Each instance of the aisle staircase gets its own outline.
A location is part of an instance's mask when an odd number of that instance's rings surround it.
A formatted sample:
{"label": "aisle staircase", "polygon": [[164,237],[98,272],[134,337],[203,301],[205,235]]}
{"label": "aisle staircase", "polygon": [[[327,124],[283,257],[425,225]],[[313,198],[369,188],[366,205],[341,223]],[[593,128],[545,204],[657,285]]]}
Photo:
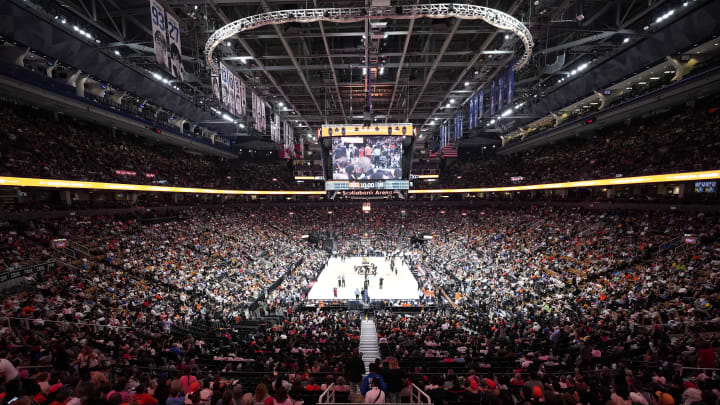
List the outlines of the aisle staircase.
{"label": "aisle staircase", "polygon": [[362,356],[367,372],[370,363],[374,362],[376,358],[380,357],[380,353],[376,328],[375,324],[373,320],[362,320],[359,346],[359,350]]}

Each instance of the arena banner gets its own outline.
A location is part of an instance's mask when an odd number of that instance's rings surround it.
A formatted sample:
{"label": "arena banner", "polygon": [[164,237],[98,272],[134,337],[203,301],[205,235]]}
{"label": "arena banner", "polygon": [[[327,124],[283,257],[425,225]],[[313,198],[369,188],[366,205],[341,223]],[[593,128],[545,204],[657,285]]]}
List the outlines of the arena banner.
{"label": "arena banner", "polygon": [[274,143],[279,144],[283,144],[283,139],[282,135],[283,123],[280,116],[277,114],[272,115],[274,118],[271,124],[271,139]]}
{"label": "arena banner", "polygon": [[150,0],[151,21],[155,56],[157,63],[163,66],[165,70],[169,70],[168,51],[168,47],[166,31],[166,15],[164,7],[159,4],[156,0]]}
{"label": "arena banner", "polygon": [[234,111],[237,116],[246,116],[246,84],[235,75],[235,111]]}
{"label": "arena banner", "polygon": [[178,20],[170,13],[166,13],[169,59],[169,69],[172,76],[181,81],[183,80],[182,53],[181,49],[180,28]]}
{"label": "arena banner", "polygon": [[514,84],[515,86],[514,77],[514,72],[513,68],[514,64],[514,61],[510,61],[512,62],[508,65],[507,72],[507,96],[506,94],[508,104],[512,104],[514,96]]}
{"label": "arena banner", "polygon": [[220,100],[223,106],[227,107],[229,103],[229,95],[231,92],[229,87],[229,83],[233,80],[229,77],[233,74],[224,63],[220,63]]}
{"label": "arena banner", "polygon": [[295,158],[294,147],[294,129],[292,123],[288,121],[284,121],[284,153],[286,158]]}
{"label": "arena banner", "polygon": [[[477,116],[478,120],[481,119],[483,117],[484,101],[484,89],[481,89],[479,94],[478,96],[477,111],[478,115]],[[478,121],[478,125],[479,125],[479,121]]]}
{"label": "arena banner", "polygon": [[211,81],[213,94],[216,99],[220,101],[222,101],[221,92],[220,75],[211,75]]}
{"label": "arena banner", "polygon": [[260,132],[264,133],[266,129],[266,125],[265,104],[264,100],[251,90],[252,98],[252,109],[255,129]]}
{"label": "arena banner", "polygon": [[496,85],[495,84],[495,80],[492,80],[490,84],[490,105],[489,114],[491,117],[496,114],[495,113],[495,105],[496,107],[495,101],[496,93],[495,89]]}
{"label": "arena banner", "polygon": [[500,112],[504,103],[504,95],[505,89],[504,76],[501,72],[498,82],[497,90],[498,94],[497,98],[498,108],[498,112]]}

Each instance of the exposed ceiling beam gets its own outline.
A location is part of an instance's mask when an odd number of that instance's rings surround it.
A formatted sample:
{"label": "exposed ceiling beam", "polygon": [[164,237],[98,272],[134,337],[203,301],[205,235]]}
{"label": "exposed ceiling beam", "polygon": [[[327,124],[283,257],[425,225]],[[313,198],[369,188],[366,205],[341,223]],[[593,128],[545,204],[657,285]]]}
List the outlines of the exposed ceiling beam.
{"label": "exposed ceiling beam", "polygon": [[578,39],[578,40],[568,42],[555,46],[543,49],[536,52],[535,53],[539,55],[543,54],[550,53],[570,48],[588,43],[593,42],[599,41],[611,37],[617,34],[630,34],[635,33],[631,30],[627,30],[624,29],[612,32],[607,32],[601,33]]}
{"label": "exposed ceiling beam", "polygon": [[[298,74],[302,82],[305,86],[308,93],[312,99],[319,113],[322,114],[322,110],[315,97],[310,87],[303,71],[299,65],[290,46],[281,30],[280,25],[277,24],[273,24],[273,27],[281,42],[283,46]],[[260,0],[261,5],[265,10],[266,13],[272,11],[268,5],[267,0]]]}
{"label": "exposed ceiling beam", "polygon": [[[387,115],[390,116],[395,98],[402,71],[402,66],[403,66],[414,26],[415,20],[411,19],[409,25],[408,32],[406,36],[401,57],[397,71],[392,93],[391,98],[389,103]],[[387,123],[388,118],[386,118]]]}
{"label": "exposed ceiling beam", "polygon": [[408,119],[412,114],[420,101],[421,97],[431,80],[439,64],[453,37],[459,26],[461,19],[455,19],[452,24],[450,31],[446,37],[441,47],[440,54],[436,56],[432,66],[425,79],[425,81],[419,92],[416,96],[415,101],[412,107],[409,111],[407,115]]}
{"label": "exposed ceiling beam", "polygon": [[[322,21],[318,21],[320,30],[321,32],[325,50],[332,75],[338,101],[340,107],[344,118],[344,122],[348,123],[344,107],[344,102],[340,93],[337,76],[334,65],[332,60],[331,51],[325,33],[324,26]],[[317,0],[313,0],[313,3],[316,9],[317,7]]]}
{"label": "exposed ceiling beam", "polygon": [[[408,62],[403,64],[403,68],[423,68],[435,66],[437,67],[454,68],[461,68],[467,66],[468,62],[441,62],[436,64],[429,62],[412,63]],[[275,65],[267,66],[263,65],[263,67],[257,66],[253,66],[237,65],[238,70],[243,71],[273,71],[278,72],[287,71],[291,71],[296,68],[292,65]],[[330,65],[324,64],[317,64],[315,65],[303,65],[301,69],[308,70],[327,70]],[[335,68],[340,69],[351,69],[364,67],[364,65],[358,64],[334,64]],[[401,64],[397,63],[384,63],[385,68],[399,68]],[[497,64],[498,62],[494,60],[493,61],[489,61],[485,64],[492,66]]]}
{"label": "exposed ceiling beam", "polygon": [[[361,58],[364,56],[359,53],[334,53],[330,52],[330,58]],[[486,55],[505,55],[514,54],[515,52],[511,50],[490,50],[480,53]],[[447,51],[444,56],[469,56],[477,54],[473,51]],[[272,55],[266,53],[259,58],[269,60],[277,60],[288,59],[289,56],[280,54]],[[435,56],[439,54],[438,52],[406,52],[405,57],[420,56]],[[314,54],[302,56],[295,55],[295,59],[319,59],[326,58],[327,54]],[[220,59],[227,61],[245,61],[250,58],[247,56],[225,56]],[[401,57],[404,52],[382,52],[377,54],[378,57]]]}

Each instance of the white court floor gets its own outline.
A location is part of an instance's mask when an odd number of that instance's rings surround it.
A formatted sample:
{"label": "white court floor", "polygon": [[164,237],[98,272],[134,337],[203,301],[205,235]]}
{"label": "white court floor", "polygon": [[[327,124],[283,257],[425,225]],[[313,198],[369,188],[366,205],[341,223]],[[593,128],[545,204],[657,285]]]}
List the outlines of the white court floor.
{"label": "white court floor", "polygon": [[[354,272],[354,267],[362,264],[362,257],[347,257],[343,263],[339,257],[332,257],[328,262],[308,294],[308,300],[355,300],[355,289],[362,291],[365,277]],[[417,281],[406,265],[402,264],[401,259],[394,259],[398,271],[397,275],[390,270],[390,262],[383,257],[368,257],[368,261],[377,266],[377,276],[368,276],[369,282],[369,296],[371,300],[395,299],[402,300],[418,299],[419,293]],[[338,289],[336,299],[333,294],[333,287],[338,287],[338,279],[341,275],[345,275],[346,286]],[[378,287],[380,276],[384,278],[382,290]]]}

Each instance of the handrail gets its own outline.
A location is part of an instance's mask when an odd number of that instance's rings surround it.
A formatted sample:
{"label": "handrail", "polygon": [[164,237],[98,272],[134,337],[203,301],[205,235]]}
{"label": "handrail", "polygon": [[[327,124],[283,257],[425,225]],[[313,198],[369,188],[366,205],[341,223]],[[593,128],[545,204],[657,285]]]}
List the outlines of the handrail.
{"label": "handrail", "polygon": [[431,404],[432,402],[429,396],[416,385],[412,382],[411,387],[410,404]]}
{"label": "handrail", "polygon": [[331,383],[327,388],[320,396],[318,400],[319,405],[320,404],[328,404],[335,403],[335,400],[334,383]]}

